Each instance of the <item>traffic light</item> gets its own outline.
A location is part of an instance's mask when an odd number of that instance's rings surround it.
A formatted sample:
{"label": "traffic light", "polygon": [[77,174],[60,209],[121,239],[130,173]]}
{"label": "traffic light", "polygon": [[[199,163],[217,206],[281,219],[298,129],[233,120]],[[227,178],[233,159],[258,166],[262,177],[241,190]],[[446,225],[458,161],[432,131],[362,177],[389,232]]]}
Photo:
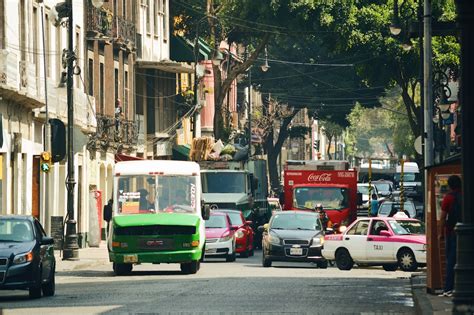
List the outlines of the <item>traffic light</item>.
{"label": "traffic light", "polygon": [[313,148],[317,151],[319,151],[320,145],[320,140],[315,140],[313,146]]}
{"label": "traffic light", "polygon": [[41,171],[47,173],[50,171],[51,167],[51,156],[50,152],[46,151],[45,151],[41,153],[40,158],[41,156],[40,167]]}
{"label": "traffic light", "polygon": [[64,123],[59,119],[53,118],[55,119],[48,119],[51,127],[51,160],[53,163],[62,161],[66,155],[66,131]]}

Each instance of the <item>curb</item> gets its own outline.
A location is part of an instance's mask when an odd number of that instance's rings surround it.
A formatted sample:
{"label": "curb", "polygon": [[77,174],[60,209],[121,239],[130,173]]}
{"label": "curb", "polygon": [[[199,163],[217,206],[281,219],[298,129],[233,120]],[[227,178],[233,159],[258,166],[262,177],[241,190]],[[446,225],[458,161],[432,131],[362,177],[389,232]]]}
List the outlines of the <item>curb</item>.
{"label": "curb", "polygon": [[427,315],[433,314],[433,310],[431,302],[427,296],[426,285],[426,275],[420,274],[415,274],[411,276],[410,280],[412,291],[414,303],[415,311],[416,314],[420,314]]}

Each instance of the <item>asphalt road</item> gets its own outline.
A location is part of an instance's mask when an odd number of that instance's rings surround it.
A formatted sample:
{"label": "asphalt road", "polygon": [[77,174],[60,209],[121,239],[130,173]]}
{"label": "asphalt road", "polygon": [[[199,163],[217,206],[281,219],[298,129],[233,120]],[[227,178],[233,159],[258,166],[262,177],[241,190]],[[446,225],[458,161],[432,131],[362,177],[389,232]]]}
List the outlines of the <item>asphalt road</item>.
{"label": "asphalt road", "polygon": [[409,278],[410,274],[399,271],[395,272],[386,272],[377,267],[357,268],[350,271],[340,271],[334,267],[319,269],[310,264],[274,263],[274,267],[268,268],[261,267],[261,252],[256,252],[255,257],[240,259],[233,263],[226,263],[218,259],[207,260],[201,266],[201,270],[195,275],[184,275],[179,272],[179,265],[144,265],[136,266],[131,276],[115,277],[111,270],[111,265],[107,264],[84,270],[58,272],[56,293],[54,297],[29,300],[27,291],[0,291],[0,309],[5,314],[84,314],[101,313],[105,314],[122,313],[237,314],[244,313],[265,314],[414,314],[414,310]]}

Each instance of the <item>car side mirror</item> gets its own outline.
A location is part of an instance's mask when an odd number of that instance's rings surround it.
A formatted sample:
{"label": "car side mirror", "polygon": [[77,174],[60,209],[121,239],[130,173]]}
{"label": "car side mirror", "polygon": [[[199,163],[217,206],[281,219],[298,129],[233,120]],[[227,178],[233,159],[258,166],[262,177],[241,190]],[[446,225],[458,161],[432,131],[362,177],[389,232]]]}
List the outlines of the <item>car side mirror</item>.
{"label": "car side mirror", "polygon": [[210,214],[210,206],[207,204],[203,204],[201,208],[202,216],[203,219],[205,220],[209,220]]}
{"label": "car side mirror", "polygon": [[41,241],[41,245],[53,245],[54,243],[54,239],[51,237],[45,237],[47,236],[43,237]]}
{"label": "car side mirror", "polygon": [[382,236],[389,237],[391,236],[390,232],[386,230],[381,230],[383,231],[380,231],[379,235]]}
{"label": "car side mirror", "polygon": [[251,225],[253,224],[253,221],[245,221],[245,224],[250,226]]}

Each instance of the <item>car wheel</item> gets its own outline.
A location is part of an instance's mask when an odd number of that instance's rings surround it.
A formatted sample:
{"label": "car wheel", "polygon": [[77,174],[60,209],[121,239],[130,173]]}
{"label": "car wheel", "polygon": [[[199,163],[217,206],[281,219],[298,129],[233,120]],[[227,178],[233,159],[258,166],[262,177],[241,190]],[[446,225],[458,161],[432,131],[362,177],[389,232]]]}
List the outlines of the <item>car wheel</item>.
{"label": "car wheel", "polygon": [[41,298],[42,292],[41,281],[42,283],[42,272],[41,268],[38,268],[38,273],[36,277],[36,283],[31,287],[29,287],[29,296],[32,300],[33,299]]}
{"label": "car wheel", "polygon": [[262,266],[265,267],[271,267],[272,263],[272,261],[266,257],[265,253],[262,253]]}
{"label": "car wheel", "polygon": [[401,269],[401,270],[410,272],[415,271],[417,270],[418,266],[415,257],[413,253],[410,249],[405,248],[400,250],[397,256],[398,258],[398,263]]}
{"label": "car wheel", "polygon": [[54,296],[55,292],[55,266],[53,266],[53,268],[51,270],[50,278],[48,282],[42,285],[42,292],[44,296]]}
{"label": "car wheel", "polygon": [[234,262],[236,259],[236,255],[235,250],[232,254],[228,254],[226,257],[226,262]]}
{"label": "car wheel", "polygon": [[398,269],[398,265],[396,264],[384,264],[383,267],[384,270],[387,271],[396,271]]}
{"label": "car wheel", "polygon": [[328,261],[326,260],[322,261],[318,261],[317,263],[317,267],[323,269],[327,269],[328,265]]}
{"label": "car wheel", "polygon": [[354,262],[351,257],[349,253],[345,248],[338,250],[336,253],[336,263],[337,267],[341,270],[351,270],[354,264]]}
{"label": "car wheel", "polygon": [[193,261],[189,263],[181,263],[180,266],[182,272],[186,274],[196,274],[197,272],[200,268],[200,261]]}
{"label": "car wheel", "polygon": [[133,265],[131,264],[113,263],[113,268],[115,275],[120,276],[130,274],[133,268]]}

